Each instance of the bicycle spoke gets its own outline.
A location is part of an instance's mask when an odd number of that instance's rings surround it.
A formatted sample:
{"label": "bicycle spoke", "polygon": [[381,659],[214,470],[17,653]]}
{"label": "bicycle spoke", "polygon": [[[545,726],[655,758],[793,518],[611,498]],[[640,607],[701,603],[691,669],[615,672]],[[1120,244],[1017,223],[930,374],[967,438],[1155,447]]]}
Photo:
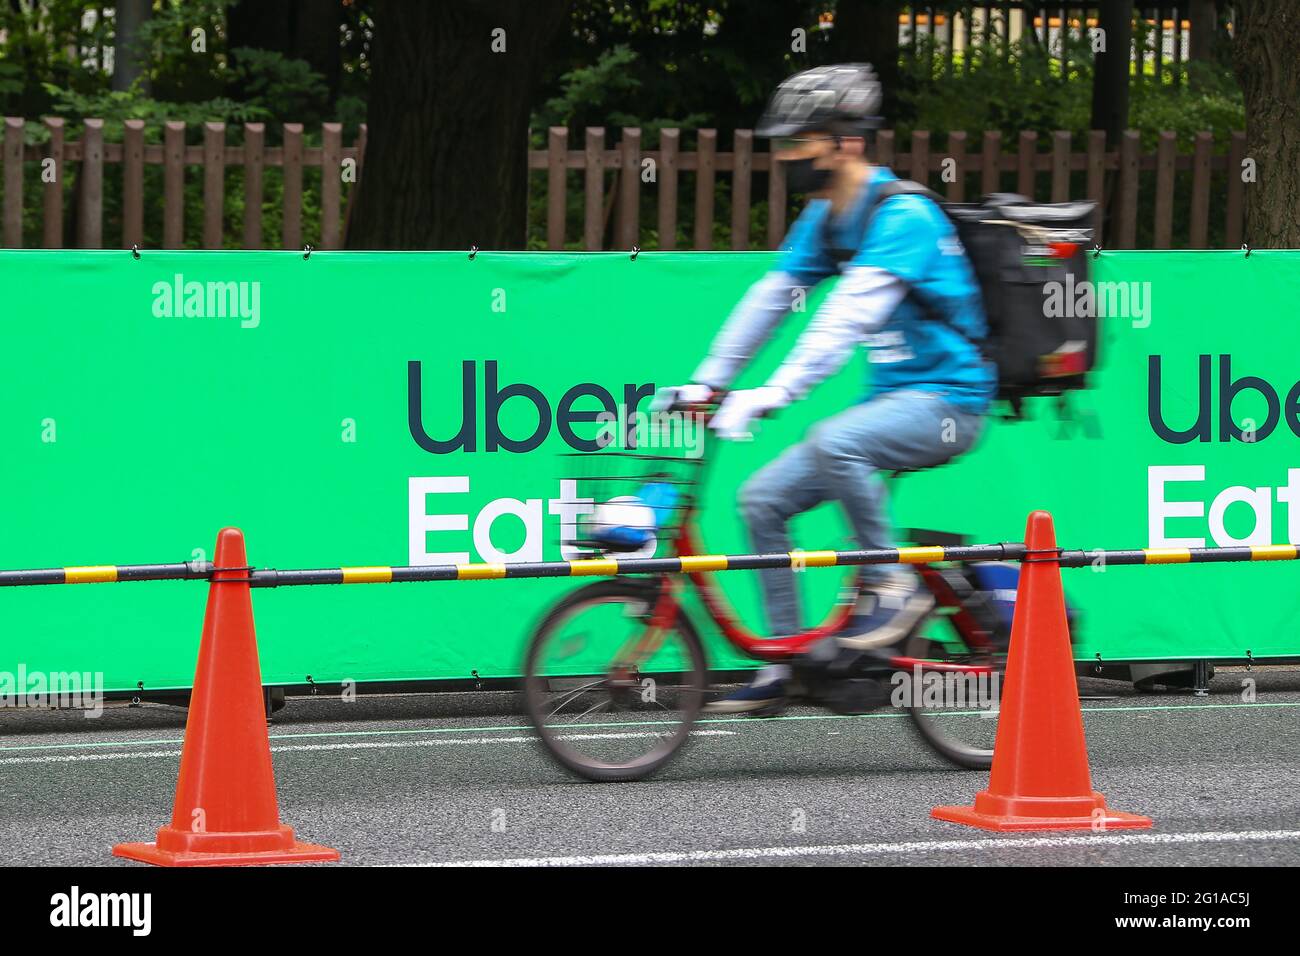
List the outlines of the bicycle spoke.
{"label": "bicycle spoke", "polygon": [[589,683],[582,685],[575,689],[558,703],[555,708],[548,714],[548,718],[553,717],[568,703],[580,696],[589,689],[599,686],[604,683],[605,678],[599,678]]}
{"label": "bicycle spoke", "polygon": [[600,700],[574,719],[574,722],[581,719],[594,711],[611,703],[610,699],[607,697],[601,700]]}

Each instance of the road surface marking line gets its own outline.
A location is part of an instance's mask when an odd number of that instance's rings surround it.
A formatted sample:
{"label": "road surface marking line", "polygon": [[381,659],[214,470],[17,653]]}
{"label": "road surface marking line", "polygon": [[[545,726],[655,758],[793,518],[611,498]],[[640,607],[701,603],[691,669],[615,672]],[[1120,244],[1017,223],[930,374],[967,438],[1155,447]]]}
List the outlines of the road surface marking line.
{"label": "road surface marking line", "polygon": [[[327,731],[270,735],[270,740],[392,736],[424,734],[480,733],[530,731],[532,727],[527,725],[395,729],[355,731]],[[1100,714],[1162,711],[1231,710],[1258,710],[1272,708],[1300,708],[1300,701],[1265,702],[1259,701],[1253,703],[1186,705],[1139,705],[1120,707],[1082,707],[1083,714]],[[739,723],[752,727],[778,725],[784,722],[823,720],[856,720],[890,718],[902,719],[908,716],[906,712],[892,712],[887,711],[860,715],[815,714],[779,716],[758,720],[748,717],[698,719],[697,726]],[[103,747],[125,747],[166,744],[182,744],[182,738],[171,739],[90,741],[71,743],[7,746],[0,746],[0,753]],[[654,722],[625,721],[586,724],[588,728],[646,726]],[[983,716],[987,711],[970,711],[945,714],[941,716]]]}
{"label": "road surface marking line", "polygon": [[[528,743],[540,740],[537,736],[514,736],[398,741],[358,741],[342,743],[284,745],[271,747],[272,753],[289,752],[307,752],[370,749],[392,749],[502,743]],[[169,750],[114,752],[0,758],[0,765],[63,763],[124,759],[180,757],[180,749]],[[627,733],[559,734],[562,740],[640,739],[661,736],[651,732]],[[717,730],[697,730],[691,732],[691,737],[738,736],[736,732]]]}
{"label": "road surface marking line", "polygon": [[409,866],[463,867],[467,866],[506,867],[583,866],[628,864],[637,865],[838,856],[856,856],[991,849],[1095,847],[1099,845],[1163,845],[1300,840],[1300,830],[1171,833],[1167,834],[1101,834],[1094,836],[985,839],[812,846],[776,846],[738,849],[632,853],[579,856],[472,860],[403,864]]}

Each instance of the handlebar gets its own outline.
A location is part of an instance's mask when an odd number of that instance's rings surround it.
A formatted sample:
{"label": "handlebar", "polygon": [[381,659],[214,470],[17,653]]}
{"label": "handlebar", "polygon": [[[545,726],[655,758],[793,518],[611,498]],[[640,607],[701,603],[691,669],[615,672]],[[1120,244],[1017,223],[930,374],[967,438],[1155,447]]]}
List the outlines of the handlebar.
{"label": "handlebar", "polygon": [[[693,403],[675,403],[666,410],[670,412],[682,412],[701,415],[706,426],[713,415],[723,403],[730,390],[722,389],[713,392],[708,401]],[[754,420],[762,420],[772,418],[774,410],[767,410],[755,416]]]}

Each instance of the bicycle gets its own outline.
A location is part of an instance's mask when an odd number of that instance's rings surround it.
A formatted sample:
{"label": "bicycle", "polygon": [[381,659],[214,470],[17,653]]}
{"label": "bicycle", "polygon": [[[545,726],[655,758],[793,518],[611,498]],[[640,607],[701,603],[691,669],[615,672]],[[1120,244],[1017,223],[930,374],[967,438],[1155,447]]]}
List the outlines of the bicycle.
{"label": "bicycle", "polygon": [[[821,624],[795,634],[766,638],[746,629],[709,573],[725,559],[702,557],[696,521],[707,456],[696,459],[604,451],[568,457],[606,465],[626,462],[649,474],[587,476],[579,481],[665,485],[677,491],[670,507],[656,506],[653,519],[613,530],[647,530],[651,536],[610,542],[610,527],[587,527],[568,542],[602,559],[616,554],[646,556],[666,541],[673,557],[683,558],[682,575],[619,576],[583,586],[564,597],[543,616],[526,646],[522,687],[523,706],[545,749],[568,771],[592,781],[628,781],[649,776],[673,758],[693,735],[720,732],[697,726],[709,681],[704,646],[684,602],[689,590],[732,648],[758,661],[799,663],[794,676],[812,703],[842,714],[862,714],[885,705],[894,695],[884,691],[885,677],[897,688],[909,684],[904,704],[923,740],[951,763],[970,769],[989,769],[996,732],[997,702],[1010,632],[1010,613],[999,613],[994,595],[982,588],[959,566],[928,560],[914,565],[936,605],[899,644],[902,653],[845,650],[832,637],[849,619],[860,588],[856,573]],[[945,689],[968,686],[983,679],[984,692],[974,711],[942,693],[933,701],[923,688],[942,681]],[[613,508],[647,509],[635,495],[598,498]],[[958,536],[914,532],[918,544],[942,545],[959,542]],[[827,564],[826,552],[793,552],[808,565]],[[1018,558],[1023,544],[999,545],[1003,558]],[[945,639],[931,633],[938,621],[947,621],[951,632]],[[626,509],[613,520],[629,517]]]}

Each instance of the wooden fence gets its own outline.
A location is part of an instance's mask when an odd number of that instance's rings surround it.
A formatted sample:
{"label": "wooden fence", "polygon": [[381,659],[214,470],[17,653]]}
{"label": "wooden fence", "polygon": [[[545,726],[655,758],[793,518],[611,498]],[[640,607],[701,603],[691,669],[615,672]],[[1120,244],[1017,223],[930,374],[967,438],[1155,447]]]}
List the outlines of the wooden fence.
{"label": "wooden fence", "polygon": [[[146,143],[143,121],[126,121],[121,143],[105,143],[102,120],[85,119],[81,141],[65,141],[63,120],[44,119],[49,141],[39,145],[24,144],[25,120],[6,117],[3,147],[3,246],[22,247],[25,179],[35,178],[42,193],[42,247],[64,246],[65,169],[76,165],[73,245],[86,249],[104,247],[105,165],[120,167],[120,246],[143,245],[145,199],[145,166],[162,165],[162,248],[184,247],[185,177],[198,174],[202,183],[201,247],[215,249],[228,245],[225,194],[227,168],[242,167],[245,198],[240,247],[262,249],[263,169],[278,166],[283,172],[281,248],[301,249],[305,241],[321,249],[339,248],[343,243],[342,175],[321,175],[319,235],[303,236],[303,167],[340,171],[350,159],[360,180],[365,143],[364,126],[355,144],[344,147],[340,123],[323,124],[320,147],[304,147],[302,124],[284,124],[282,146],[266,147],[264,124],[243,124],[241,146],[226,146],[224,123],[204,123],[202,144],[187,145],[185,123],[166,122],[160,143]],[[947,133],[939,150],[926,130],[912,132],[907,151],[900,151],[893,131],[879,133],[877,160],[907,177],[923,180],[957,202],[990,192],[1012,190],[1045,202],[1087,197],[1098,201],[1097,234],[1104,248],[1135,248],[1141,209],[1149,211],[1152,248],[1174,248],[1175,208],[1182,204],[1186,229],[1176,245],[1191,248],[1207,247],[1212,205],[1223,209],[1223,246],[1237,249],[1242,242],[1244,185],[1239,173],[1245,154],[1245,133],[1233,132],[1226,152],[1216,152],[1210,132],[1197,133],[1190,152],[1180,152],[1174,132],[1161,133],[1155,152],[1142,152],[1138,132],[1126,132],[1115,150],[1106,150],[1104,133],[1091,131],[1077,151],[1071,134],[1059,131],[1044,139],[1027,130],[1009,145],[998,132],[985,132],[976,140],[960,130]],[[702,128],[693,135],[695,150],[683,150],[681,130],[660,130],[658,149],[643,149],[640,129],[624,128],[616,146],[608,147],[604,128],[586,128],[580,149],[571,149],[567,128],[548,129],[546,149],[529,150],[530,187],[544,183],[546,248],[630,249],[643,243],[642,214],[653,209],[659,249],[677,248],[679,214],[689,211],[691,249],[715,248],[715,207],[720,193],[730,202],[729,245],[731,249],[775,248],[786,231],[790,209],[783,174],[770,175],[770,153],[756,149],[751,130],[735,130],[731,151],[719,151],[717,131]],[[751,211],[759,189],[766,199],[765,235],[750,237]],[[570,224],[569,172],[581,181],[580,223]],[[1226,190],[1221,206],[1211,201],[1215,173]],[[52,158],[55,177],[42,175]],[[730,190],[717,189],[719,178],[729,181]],[[694,190],[687,202],[683,186]]]}
{"label": "wooden fence", "polygon": [[[925,182],[955,201],[971,200],[985,193],[1011,190],[1037,200],[1056,202],[1088,197],[1097,201],[1096,234],[1106,248],[1136,247],[1143,173],[1154,173],[1153,248],[1172,248],[1175,202],[1187,203],[1187,248],[1206,248],[1208,240],[1212,173],[1225,172],[1224,246],[1237,249],[1242,238],[1244,185],[1239,173],[1245,154],[1245,133],[1233,132],[1227,153],[1215,153],[1212,133],[1197,133],[1191,153],[1180,153],[1174,132],[1163,132],[1154,153],[1142,153],[1137,131],[1125,132],[1117,150],[1105,150],[1105,132],[1090,131],[1082,151],[1074,151],[1072,134],[1056,131],[1043,149],[1037,132],[1021,131],[1013,152],[1006,152],[1000,132],[985,132],[976,145],[964,131],[949,132],[943,151],[932,149],[930,131],[913,131],[907,153],[898,151],[894,132],[882,131],[878,136],[876,160],[903,176]],[[641,130],[626,127],[616,148],[606,148],[604,128],[587,128],[582,149],[569,149],[567,128],[550,128],[547,149],[530,151],[529,167],[547,172],[546,247],[563,249],[569,236],[567,221],[567,170],[583,170],[582,245],[589,250],[601,249],[612,214],[614,246],[627,249],[639,242],[642,189],[656,188],[659,248],[675,248],[680,173],[694,174],[693,249],[712,249],[717,174],[730,174],[730,247],[736,250],[751,248],[749,231],[754,176],[771,170],[770,153],[755,151],[752,131],[736,130],[731,152],[719,152],[715,130],[698,130],[695,152],[682,151],[679,130],[662,129],[658,150],[641,150]],[[785,234],[788,208],[784,175],[765,175],[768,213],[764,245],[774,249]],[[1176,198],[1176,174],[1191,171],[1190,193]],[[606,182],[608,170],[614,173],[612,189]],[[1072,189],[1072,178],[1084,187]]]}
{"label": "wooden fence", "polygon": [[280,167],[283,173],[281,246],[298,249],[303,245],[302,206],[304,166],[337,171],[321,178],[320,234],[312,243],[327,250],[342,247],[340,204],[343,163],[351,159],[359,168],[364,148],[365,127],[354,146],[343,146],[341,123],[323,123],[320,146],[304,147],[303,124],[284,123],[281,146],[265,146],[265,124],[249,122],[242,127],[242,145],[226,146],[226,123],[203,123],[203,143],[187,146],[185,122],[164,122],[161,143],[146,143],[144,120],[124,121],[121,142],[105,143],[103,119],[84,119],[82,140],[66,142],[63,118],[44,118],[47,141],[39,145],[25,144],[25,119],[6,117],[3,146],[3,246],[17,249],[23,245],[24,162],[33,164],[42,172],[38,179],[42,193],[42,247],[64,247],[65,170],[79,164],[75,181],[75,246],[82,248],[103,247],[105,164],[117,164],[121,170],[121,246],[127,248],[144,243],[145,169],[149,164],[163,168],[162,248],[183,247],[185,202],[184,187],[188,167],[199,166],[203,185],[202,248],[217,249],[224,247],[226,167],[243,168],[244,212],[240,246],[247,249],[263,249],[262,221],[263,175],[265,167]]}

